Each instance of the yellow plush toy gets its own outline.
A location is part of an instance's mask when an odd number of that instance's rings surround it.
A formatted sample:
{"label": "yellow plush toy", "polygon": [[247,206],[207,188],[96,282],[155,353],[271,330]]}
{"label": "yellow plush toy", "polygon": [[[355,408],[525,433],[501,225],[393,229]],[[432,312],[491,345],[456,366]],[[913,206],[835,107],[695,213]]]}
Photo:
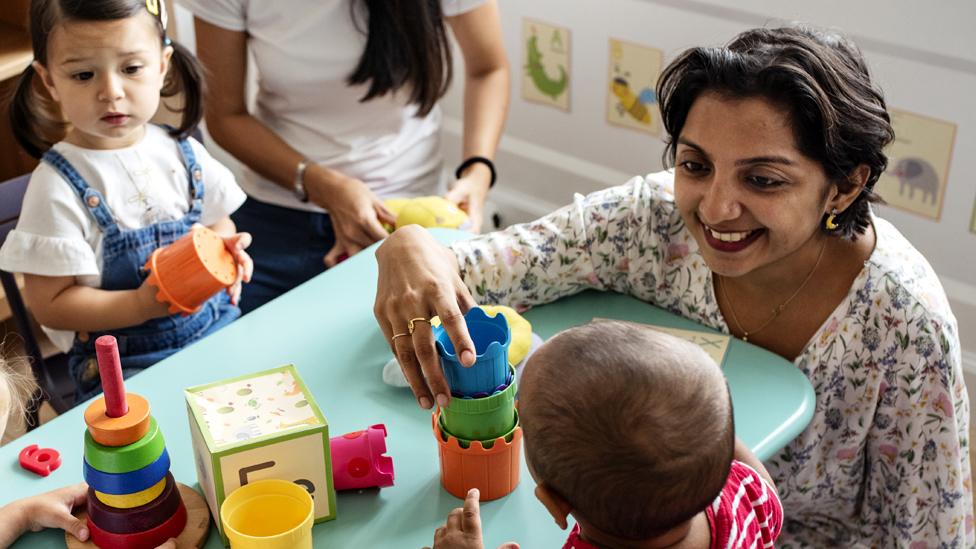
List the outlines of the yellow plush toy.
{"label": "yellow plush toy", "polygon": [[[500,313],[505,317],[511,331],[511,341],[509,347],[509,363],[514,366],[519,364],[530,351],[532,330],[531,324],[521,315],[510,307],[499,305],[479,305],[490,317]],[[435,316],[431,320],[432,327],[440,324],[439,318]]]}
{"label": "yellow plush toy", "polygon": [[386,227],[391,230],[412,224],[416,224],[428,228],[447,228],[465,230],[470,229],[470,221],[466,213],[460,209],[456,205],[440,196],[426,196],[414,198],[396,198],[384,200],[384,206],[396,216],[396,227]]}

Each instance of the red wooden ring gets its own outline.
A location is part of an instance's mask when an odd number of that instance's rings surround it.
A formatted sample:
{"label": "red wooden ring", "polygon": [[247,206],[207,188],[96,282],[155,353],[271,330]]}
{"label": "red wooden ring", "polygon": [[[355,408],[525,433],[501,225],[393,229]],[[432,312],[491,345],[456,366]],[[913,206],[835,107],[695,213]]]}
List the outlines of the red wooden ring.
{"label": "red wooden ring", "polygon": [[89,488],[88,497],[88,511],[90,519],[104,531],[115,534],[130,534],[154,529],[169,520],[182,504],[182,500],[174,478],[171,473],[167,473],[165,488],[159,497],[141,506],[130,508],[118,508],[109,506],[98,499],[93,488]]}
{"label": "red wooden ring", "polygon": [[102,549],[154,549],[171,538],[178,538],[186,525],[187,519],[187,510],[181,503],[175,514],[159,526],[150,530],[129,534],[118,534],[105,531],[98,527],[89,516],[87,523],[90,534],[90,540]]}

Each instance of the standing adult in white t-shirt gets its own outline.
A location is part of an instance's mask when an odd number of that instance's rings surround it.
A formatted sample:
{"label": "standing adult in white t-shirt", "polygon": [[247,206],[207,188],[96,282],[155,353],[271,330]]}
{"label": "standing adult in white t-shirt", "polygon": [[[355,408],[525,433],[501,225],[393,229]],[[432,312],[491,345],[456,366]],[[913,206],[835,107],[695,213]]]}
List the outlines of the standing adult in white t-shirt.
{"label": "standing adult in white t-shirt", "polygon": [[[467,210],[474,227],[480,227],[485,197],[496,176],[492,162],[508,107],[509,73],[495,0],[285,0],[274,2],[239,0],[177,0],[194,13],[198,56],[210,72],[206,119],[212,139],[246,165],[241,185],[250,197],[234,218],[239,229],[254,234],[251,252],[256,273],[241,299],[242,310],[250,311],[387,235],[381,223],[394,221],[382,204],[384,198],[441,194]],[[442,180],[439,136],[441,116],[437,103],[447,90],[453,73],[447,26],[453,31],[465,63],[463,161],[456,173],[458,178],[449,191]],[[253,57],[258,77],[257,105],[249,112],[245,96],[248,52]]]}

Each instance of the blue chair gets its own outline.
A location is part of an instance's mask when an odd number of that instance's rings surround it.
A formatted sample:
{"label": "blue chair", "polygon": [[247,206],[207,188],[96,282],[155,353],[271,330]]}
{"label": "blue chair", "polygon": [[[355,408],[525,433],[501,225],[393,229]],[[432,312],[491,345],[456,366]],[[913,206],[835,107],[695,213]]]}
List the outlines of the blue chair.
{"label": "blue chair", "polygon": [[[59,415],[73,406],[74,382],[68,371],[66,355],[60,354],[44,359],[36,336],[33,331],[31,318],[27,310],[13,274],[0,269],[0,279],[18,331],[22,337],[25,350],[30,361],[33,374],[40,387],[29,402],[27,411],[28,429],[32,429],[38,425],[38,411],[42,402],[46,400]],[[23,199],[29,179],[29,174],[0,183],[0,247],[4,243],[9,233],[13,230],[20,215]]]}

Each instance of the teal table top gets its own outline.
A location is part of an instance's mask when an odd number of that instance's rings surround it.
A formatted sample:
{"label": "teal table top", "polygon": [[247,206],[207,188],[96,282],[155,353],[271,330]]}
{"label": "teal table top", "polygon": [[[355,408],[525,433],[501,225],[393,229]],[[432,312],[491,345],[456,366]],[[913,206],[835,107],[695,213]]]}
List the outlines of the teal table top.
{"label": "teal table top", "polygon": [[[201,341],[126,381],[127,390],[146,396],[164,434],[175,478],[198,489],[183,389],[291,363],[296,366],[329,422],[330,437],[383,422],[388,430],[388,453],[393,459],[397,480],[392,488],[337,493],[337,519],[314,526],[315,545],[326,547],[420,547],[432,544],[434,530],[444,522],[448,512],[462,503],[440,487],[437,448],[431,429],[430,412],[419,408],[409,389],[386,386],[380,372],[392,355],[372,314],[377,269],[371,248]],[[760,348],[732,338],[723,365],[732,393],[737,435],[765,460],[803,430],[813,415],[814,393],[806,378],[789,362]],[[84,403],[0,449],[0,468],[3,472],[0,504],[82,480]],[[617,318],[715,334],[710,330],[633,298],[616,294],[587,292],[526,312],[535,333],[546,339],[562,329],[598,318]],[[526,547],[560,547],[568,533],[560,531],[533,493],[534,486],[523,461],[522,480],[514,492],[505,498],[481,504],[486,548],[514,539]],[[18,466],[17,453],[30,443],[59,450],[63,465],[45,479],[23,470]],[[63,532],[51,530],[24,536],[14,547],[64,547]],[[444,243],[465,235],[454,231],[433,231]],[[213,526],[206,548],[222,547]]]}

